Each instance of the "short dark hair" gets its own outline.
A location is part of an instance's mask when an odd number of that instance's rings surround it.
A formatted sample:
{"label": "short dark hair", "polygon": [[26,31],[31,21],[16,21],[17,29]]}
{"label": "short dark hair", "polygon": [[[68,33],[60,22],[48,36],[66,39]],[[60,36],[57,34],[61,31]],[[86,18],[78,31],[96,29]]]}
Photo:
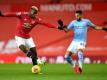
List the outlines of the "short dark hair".
{"label": "short dark hair", "polygon": [[76,10],[75,13],[77,13],[82,14],[82,10]]}

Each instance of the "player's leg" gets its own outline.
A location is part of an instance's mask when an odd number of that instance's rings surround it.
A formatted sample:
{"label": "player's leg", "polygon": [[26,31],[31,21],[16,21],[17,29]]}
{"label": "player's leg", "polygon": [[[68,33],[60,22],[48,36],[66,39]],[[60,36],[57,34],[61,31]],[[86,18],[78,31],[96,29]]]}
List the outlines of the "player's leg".
{"label": "player's leg", "polygon": [[66,61],[73,66],[74,71],[77,75],[79,72],[79,68],[77,64],[73,62],[73,61],[71,57],[73,53],[69,52],[67,52],[65,56]]}
{"label": "player's leg", "polygon": [[77,42],[73,41],[72,42],[68,48],[67,51],[68,51],[65,56],[65,58],[69,64],[70,63],[73,67],[74,71],[77,75],[79,72],[79,68],[77,64],[73,62],[72,58],[71,57],[73,53],[74,55],[77,51]]}
{"label": "player's leg", "polygon": [[83,61],[83,50],[80,49],[78,52],[78,61],[79,69],[80,73],[82,73]]}
{"label": "player's leg", "polygon": [[31,52],[29,52],[24,44],[20,44],[22,45],[19,45],[19,49],[23,51],[28,57],[31,57],[32,56]]}
{"label": "player's leg", "polygon": [[78,45],[78,61],[79,69],[80,73],[82,73],[83,61],[83,52],[85,49],[85,47],[86,43],[84,42],[79,42]]}
{"label": "player's leg", "polygon": [[78,53],[78,59],[79,67],[82,68],[83,66],[83,50],[79,50]]}
{"label": "player's leg", "polygon": [[31,55],[27,48],[25,44],[25,40],[23,38],[16,36],[15,35],[16,44],[18,45],[19,49],[23,51],[28,57],[28,54],[30,58]]}
{"label": "player's leg", "polygon": [[76,53],[77,49],[76,51],[76,45],[74,41],[73,40],[67,50],[66,55],[65,53],[65,58],[67,62],[74,66],[74,65],[71,55],[72,57],[72,54]]}
{"label": "player's leg", "polygon": [[65,55],[65,58],[68,63],[72,65],[73,65],[73,61],[71,57],[72,53],[69,51],[67,51]]}
{"label": "player's leg", "polygon": [[37,61],[38,58],[37,55],[36,47],[31,47],[30,50],[32,52],[34,57],[32,59],[33,65],[37,65],[38,64]]}
{"label": "player's leg", "polygon": [[28,38],[30,39],[26,39],[25,42],[25,43],[29,49],[29,50],[32,54],[32,59],[33,65],[37,65],[37,58],[38,60],[36,48],[34,42],[32,38]]}
{"label": "player's leg", "polygon": [[32,38],[28,38],[30,39],[26,39],[26,41],[25,41],[27,46],[28,46],[30,52],[32,53],[33,57],[32,59],[33,65],[41,64],[45,64],[45,61],[40,59],[38,59],[37,52],[34,42]]}
{"label": "player's leg", "polygon": [[[32,40],[26,39],[16,36],[15,35],[15,39],[18,46],[23,52],[27,54],[27,56],[31,58],[34,66],[32,68],[32,73],[41,73],[39,72],[37,72],[37,67],[39,70],[40,71],[40,68],[37,64],[37,56],[33,53],[37,51],[34,50],[35,46],[33,42],[32,44]],[[31,45],[30,46],[26,45],[26,42],[28,42],[28,45],[31,40]],[[31,47],[29,51],[28,48],[30,47]],[[37,53],[36,52],[36,54],[37,54]]]}

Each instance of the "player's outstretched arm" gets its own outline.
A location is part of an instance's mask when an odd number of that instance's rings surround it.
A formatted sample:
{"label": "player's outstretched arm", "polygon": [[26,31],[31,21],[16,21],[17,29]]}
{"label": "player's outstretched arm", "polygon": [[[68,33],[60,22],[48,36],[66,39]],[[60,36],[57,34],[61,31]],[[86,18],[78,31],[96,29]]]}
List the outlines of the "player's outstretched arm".
{"label": "player's outstretched arm", "polygon": [[39,24],[43,25],[49,28],[57,28],[57,26],[46,22],[41,22],[40,20]]}
{"label": "player's outstretched arm", "polygon": [[60,26],[57,26],[53,24],[51,24],[47,22],[46,22],[39,18],[38,20],[38,24],[42,25],[49,28],[54,28],[59,29]]}
{"label": "player's outstretched arm", "polygon": [[17,17],[21,15],[21,13],[20,12],[14,13],[10,13],[12,12],[8,13],[3,13],[1,10],[0,12],[0,16],[3,17]]}
{"label": "player's outstretched arm", "polygon": [[102,30],[107,31],[107,28],[102,27],[95,25],[93,26],[92,27],[97,30]]}
{"label": "player's outstretched arm", "polygon": [[57,26],[44,21],[40,18],[38,18],[38,24],[42,25],[49,28],[57,28]]}
{"label": "player's outstretched arm", "polygon": [[64,30],[66,32],[70,30],[67,30],[66,26],[63,26],[63,22],[59,21],[56,22],[58,22],[58,26],[45,22],[41,20],[40,19],[38,23],[45,26],[49,28],[55,28],[60,30]]}

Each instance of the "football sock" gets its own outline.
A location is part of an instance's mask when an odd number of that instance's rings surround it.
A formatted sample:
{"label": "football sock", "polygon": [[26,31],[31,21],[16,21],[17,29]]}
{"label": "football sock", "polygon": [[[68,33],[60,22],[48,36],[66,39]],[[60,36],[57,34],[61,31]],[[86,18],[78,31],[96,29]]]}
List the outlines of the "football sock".
{"label": "football sock", "polygon": [[33,52],[32,54],[32,59],[33,65],[37,65],[37,57]]}
{"label": "football sock", "polygon": [[31,58],[33,63],[33,65],[37,65],[37,56],[33,53],[29,51],[25,54],[27,54],[27,56]]}
{"label": "football sock", "polygon": [[78,51],[78,60],[79,58],[78,63],[80,68],[82,68],[83,64],[83,55],[82,51]]}
{"label": "football sock", "polygon": [[37,65],[37,59],[36,58],[32,58],[33,65]]}
{"label": "football sock", "polygon": [[28,57],[32,57],[32,55],[30,51],[28,51],[25,53]]}
{"label": "football sock", "polygon": [[68,63],[72,65],[73,65],[73,63],[72,59],[69,55],[65,55],[65,58]]}
{"label": "football sock", "polygon": [[30,48],[30,50],[32,54],[33,57],[32,58],[33,65],[37,65],[38,64],[37,61],[38,58],[37,55],[36,47],[32,47],[34,48]]}

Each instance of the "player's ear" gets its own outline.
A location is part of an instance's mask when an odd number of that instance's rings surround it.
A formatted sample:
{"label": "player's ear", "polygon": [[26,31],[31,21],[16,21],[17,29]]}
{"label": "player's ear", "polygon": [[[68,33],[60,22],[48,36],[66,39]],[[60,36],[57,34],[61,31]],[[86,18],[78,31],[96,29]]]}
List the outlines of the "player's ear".
{"label": "player's ear", "polygon": [[35,14],[39,13],[38,12],[38,10],[35,10]]}

